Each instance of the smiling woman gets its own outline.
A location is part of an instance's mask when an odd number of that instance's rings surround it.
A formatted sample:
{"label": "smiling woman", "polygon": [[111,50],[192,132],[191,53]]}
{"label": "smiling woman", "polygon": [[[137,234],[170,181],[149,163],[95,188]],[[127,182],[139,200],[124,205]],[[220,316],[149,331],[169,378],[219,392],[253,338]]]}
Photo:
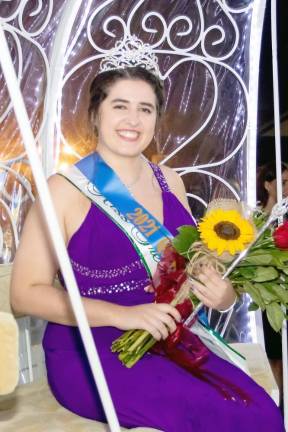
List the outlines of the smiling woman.
{"label": "smiling woman", "polygon": [[[192,374],[176,365],[167,358],[155,353],[145,356],[131,369],[124,368],[110,348],[113,342],[125,330],[142,329],[151,333],[156,340],[164,339],[175,330],[181,316],[176,308],[166,303],[154,303],[154,294],[148,289],[156,262],[158,247],[176,235],[178,226],[194,224],[187,201],[182,181],[172,170],[149,163],[142,155],[152,139],[163,109],[163,87],[154,70],[146,70],[140,61],[129,65],[113,67],[113,63],[96,77],[91,86],[90,118],[97,134],[97,151],[82,160],[66,172],[51,178],[49,184],[55,207],[87,315],[121,425],[128,427],[143,426],[153,427],[166,432],[187,432],[215,430],[215,423],[222,432],[260,430],[280,432],[284,431],[280,413],[268,395],[240,370],[210,352],[204,368],[211,379],[202,380],[200,374]],[[49,321],[43,340],[49,384],[56,399],[65,407],[81,416],[104,421],[105,417],[92,377],[65,288],[59,290],[52,286],[58,267],[37,199],[26,221],[14,265],[12,285],[12,301],[14,310],[41,317]],[[229,281],[223,281],[216,272],[203,268],[199,293],[204,303],[225,310],[235,301],[235,293]],[[233,395],[227,400],[225,391],[214,380],[218,375],[223,386],[230,382]],[[236,388],[248,398],[238,398]]]}
{"label": "smiling woman", "polygon": [[148,83],[138,80],[126,80],[117,81],[111,88],[107,97],[101,104],[95,118],[94,123],[98,132],[98,151],[104,159],[109,158],[113,158],[121,156],[126,157],[134,157],[145,150],[152,140],[154,133],[157,116],[156,105],[156,98],[152,88]]}

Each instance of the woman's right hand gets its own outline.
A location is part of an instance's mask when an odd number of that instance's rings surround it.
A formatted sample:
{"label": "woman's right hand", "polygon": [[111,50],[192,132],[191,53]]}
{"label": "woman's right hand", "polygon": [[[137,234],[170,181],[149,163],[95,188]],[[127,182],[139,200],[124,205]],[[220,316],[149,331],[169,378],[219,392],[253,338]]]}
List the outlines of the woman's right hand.
{"label": "woman's right hand", "polygon": [[121,306],[118,313],[116,327],[122,330],[140,329],[148,331],[156,340],[166,339],[170,333],[174,332],[176,328],[176,322],[181,322],[181,315],[175,307],[165,303],[150,303],[134,306]]}

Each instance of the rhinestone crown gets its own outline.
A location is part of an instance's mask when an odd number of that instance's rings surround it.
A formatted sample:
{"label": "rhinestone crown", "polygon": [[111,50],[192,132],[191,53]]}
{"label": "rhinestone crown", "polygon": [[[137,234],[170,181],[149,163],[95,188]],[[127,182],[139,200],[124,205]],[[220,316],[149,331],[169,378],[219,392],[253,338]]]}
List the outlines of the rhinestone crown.
{"label": "rhinestone crown", "polygon": [[113,70],[139,66],[144,68],[159,78],[160,78],[160,72],[158,64],[158,60],[156,56],[153,52],[152,47],[148,44],[143,43],[141,40],[134,35],[126,36],[120,40],[117,41],[115,45],[100,63],[99,74],[104,72]]}

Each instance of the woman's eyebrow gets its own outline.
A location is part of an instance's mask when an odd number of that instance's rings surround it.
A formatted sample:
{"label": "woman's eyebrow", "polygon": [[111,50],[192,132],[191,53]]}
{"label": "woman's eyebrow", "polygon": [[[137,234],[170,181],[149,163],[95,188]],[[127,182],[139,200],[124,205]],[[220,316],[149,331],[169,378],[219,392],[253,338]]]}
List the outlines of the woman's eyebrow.
{"label": "woman's eyebrow", "polygon": [[129,103],[129,101],[124,99],[118,98],[114,99],[110,102],[113,103],[118,102],[125,103]]}
{"label": "woman's eyebrow", "polygon": [[[116,98],[112,100],[111,103],[126,103],[126,104],[130,103],[130,101],[120,98]],[[148,107],[152,109],[156,108],[155,107],[152,103],[146,102],[141,102],[139,103],[141,106],[145,106]]]}
{"label": "woman's eyebrow", "polygon": [[140,103],[141,106],[145,106],[151,108],[151,109],[155,109],[155,105],[151,104],[153,103],[144,102],[140,102]]}

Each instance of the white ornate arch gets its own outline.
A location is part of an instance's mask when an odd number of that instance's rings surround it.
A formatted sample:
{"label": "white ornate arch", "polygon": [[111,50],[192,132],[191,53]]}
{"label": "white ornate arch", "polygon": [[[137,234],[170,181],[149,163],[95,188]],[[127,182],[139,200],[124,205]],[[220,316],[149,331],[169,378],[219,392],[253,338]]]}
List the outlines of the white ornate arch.
{"label": "white ornate arch", "polygon": [[[261,31],[265,3],[258,1],[244,2],[245,6],[234,8],[229,5],[227,1],[215,0],[215,4],[230,22],[233,29],[234,35],[231,45],[222,55],[213,55],[206,46],[208,37],[216,30],[220,35],[211,42],[213,47],[221,45],[225,39],[225,29],[217,24],[205,28],[203,5],[199,0],[195,0],[193,13],[196,9],[199,19],[199,29],[197,37],[188,47],[177,46],[173,41],[172,30],[182,21],[188,28],[178,32],[176,36],[187,36],[193,29],[192,17],[188,15],[179,15],[166,22],[165,17],[155,10],[150,11],[144,14],[139,26],[148,36],[157,34],[158,38],[152,45],[158,56],[171,56],[177,60],[162,74],[162,79],[167,80],[175,69],[186,62],[194,62],[203,65],[210,74],[214,89],[213,100],[210,110],[198,129],[188,136],[186,140],[169,152],[160,163],[168,162],[173,166],[175,158],[183,149],[191,145],[198,136],[206,129],[215,113],[219,97],[215,66],[223,68],[233,76],[243,94],[246,113],[246,121],[240,138],[231,150],[218,160],[211,162],[175,167],[183,177],[193,173],[215,179],[230,191],[234,197],[245,199],[254,206],[256,199],[255,187],[257,100],[258,68]],[[115,40],[115,35],[110,28],[112,24],[117,22],[121,27],[122,32],[121,36],[132,34],[132,24],[137,12],[145,4],[145,0],[133,1],[133,6],[125,18],[109,12],[109,8],[118,0],[106,0],[93,7],[93,1],[86,1],[85,12],[78,21],[77,33],[68,44],[70,25],[70,32],[77,17],[75,13],[81,2],[73,1],[69,3],[71,13],[68,20],[63,14],[61,27],[65,27],[66,32],[60,43],[54,46],[53,56],[62,65],[57,70],[59,74],[54,74],[53,98],[46,124],[46,128],[49,132],[50,138],[45,140],[51,143],[53,126],[56,118],[56,141],[55,148],[46,153],[46,165],[49,173],[53,171],[53,165],[59,157],[61,142],[68,153],[78,155],[74,148],[70,146],[62,130],[61,119],[63,96],[66,83],[83,67],[99,61],[111,47],[110,43],[107,48],[99,45],[94,39],[93,24],[101,14],[103,35]],[[239,43],[239,29],[236,19],[244,14],[251,20],[251,34],[247,28],[249,39],[249,69],[245,80],[238,70],[230,65],[229,61],[234,55]],[[247,184],[247,190],[238,190],[212,168],[223,167],[243,150],[245,149],[245,165],[248,167],[242,184]],[[74,49],[81,32],[85,32],[87,40],[92,48],[93,53],[67,68],[65,62],[69,64],[69,57]],[[158,20],[162,27],[161,32],[147,24],[152,18]],[[188,194],[203,203],[208,201],[194,193]],[[166,42],[166,48],[161,47]]]}
{"label": "white ornate arch", "polygon": [[[169,83],[177,71],[183,72],[191,64],[198,65],[204,70],[212,92],[209,99],[210,105],[197,128],[173,144],[167,139],[157,149],[165,154],[161,163],[170,163],[189,184],[193,178],[202,178],[212,191],[216,182],[220,184],[220,192],[225,190],[238,199],[243,197],[251,204],[255,203],[256,131],[258,68],[261,32],[265,3],[261,0],[237,0],[237,7],[227,0],[213,0],[215,15],[209,18],[205,1],[196,0],[177,2],[183,5],[183,12],[172,16],[168,7],[159,12],[159,4],[148,0],[129,1],[115,0],[82,1],[76,0],[37,2],[37,6],[32,9],[30,0],[19,0],[9,14],[1,14],[1,21],[16,52],[18,79],[21,84],[27,72],[27,50],[22,52],[26,42],[41,56],[46,83],[38,82],[42,86],[43,108],[41,118],[35,132],[47,176],[53,172],[63,150],[74,156],[81,156],[76,147],[71,145],[63,117],[67,88],[78,73],[93,65],[91,75],[97,71],[97,63],[115,43],[116,38],[135,32],[135,28],[151,42],[155,53],[159,56],[163,80]],[[229,78],[241,96],[242,105],[241,132],[231,147],[216,160],[199,161],[177,164],[177,158],[194,145],[200,137],[209,132],[209,128],[219,114],[219,102],[221,95],[219,77],[223,80],[224,75]],[[25,153],[21,151],[2,161],[1,169],[4,173],[18,177],[22,186],[25,178],[13,167],[16,162],[25,163]],[[235,158],[239,159],[244,169],[240,179],[245,188],[237,187],[225,175],[225,169]],[[188,196],[197,201],[204,207],[207,203],[207,197],[192,190],[188,190]],[[9,103],[0,114],[3,127],[12,115]],[[237,58],[240,42],[245,54],[245,67],[232,59]],[[125,14],[117,14],[117,6],[129,4]],[[99,44],[95,37],[101,30],[104,44]],[[24,184],[26,196],[31,199],[30,189]],[[53,35],[48,44],[44,42],[50,31]],[[5,192],[1,199],[10,209]],[[1,4],[12,5],[12,0],[6,0]],[[78,55],[85,48],[89,55]],[[14,219],[14,233],[18,222]],[[147,10],[144,5],[154,5]],[[164,67],[168,58],[170,63]],[[188,37],[189,43],[183,43]]]}

